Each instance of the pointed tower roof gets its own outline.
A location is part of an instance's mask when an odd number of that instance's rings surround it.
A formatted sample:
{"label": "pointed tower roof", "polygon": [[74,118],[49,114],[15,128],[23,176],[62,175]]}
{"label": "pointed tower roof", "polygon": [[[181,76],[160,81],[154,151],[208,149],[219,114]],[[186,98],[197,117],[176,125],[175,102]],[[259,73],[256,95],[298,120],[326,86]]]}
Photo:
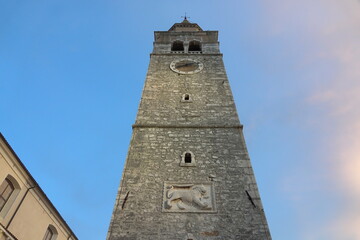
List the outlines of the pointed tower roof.
{"label": "pointed tower roof", "polygon": [[195,23],[192,23],[187,20],[187,17],[185,17],[183,21],[180,23],[175,23],[169,30],[169,31],[178,32],[196,32],[203,31],[199,25]]}

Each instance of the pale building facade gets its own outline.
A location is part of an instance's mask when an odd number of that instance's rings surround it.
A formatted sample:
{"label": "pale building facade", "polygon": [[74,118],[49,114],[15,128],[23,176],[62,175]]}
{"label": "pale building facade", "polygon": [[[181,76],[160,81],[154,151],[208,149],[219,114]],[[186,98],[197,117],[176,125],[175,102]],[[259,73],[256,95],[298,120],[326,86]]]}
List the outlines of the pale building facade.
{"label": "pale building facade", "polygon": [[77,240],[77,238],[65,221],[50,201],[15,153],[2,134],[0,132],[0,240]]}

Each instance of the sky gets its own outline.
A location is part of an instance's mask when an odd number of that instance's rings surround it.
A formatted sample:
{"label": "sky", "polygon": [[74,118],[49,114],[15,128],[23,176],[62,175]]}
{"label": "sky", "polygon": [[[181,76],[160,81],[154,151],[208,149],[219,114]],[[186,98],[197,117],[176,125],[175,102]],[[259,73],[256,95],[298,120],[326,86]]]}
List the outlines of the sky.
{"label": "sky", "polygon": [[90,240],[105,239],[111,216],[139,102],[152,49],[153,31],[166,31],[187,12],[190,21],[198,23],[204,30],[218,30],[221,50],[241,121],[244,126],[244,133],[273,240],[360,240],[360,72],[360,0],[251,0],[197,0],[176,2],[163,0],[151,1],[90,0],[12,1],[0,0],[0,130],[22,161],[79,238]]}

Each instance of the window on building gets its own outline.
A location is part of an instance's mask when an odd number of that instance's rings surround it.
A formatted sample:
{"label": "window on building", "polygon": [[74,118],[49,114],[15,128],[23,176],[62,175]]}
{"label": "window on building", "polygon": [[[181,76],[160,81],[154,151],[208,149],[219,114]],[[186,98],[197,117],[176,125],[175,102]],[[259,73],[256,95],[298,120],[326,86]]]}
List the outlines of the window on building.
{"label": "window on building", "polygon": [[45,234],[44,239],[45,240],[52,240],[54,235],[53,231],[49,228],[48,228]]}
{"label": "window on building", "polygon": [[181,100],[181,102],[186,103],[192,102],[192,99],[190,94],[183,94]]}
{"label": "window on building", "polygon": [[198,41],[197,41],[193,40],[195,41],[190,41],[189,43],[189,47],[188,51],[191,52],[201,52],[201,43]]}
{"label": "window on building", "polygon": [[195,167],[196,165],[195,156],[191,151],[187,151],[185,152],[181,155],[181,157],[180,166],[185,167]]}
{"label": "window on building", "polygon": [[184,45],[182,41],[175,41],[172,43],[171,50],[172,51],[179,51],[183,52],[184,50]]}
{"label": "window on building", "polygon": [[185,163],[191,163],[192,162],[192,158],[191,153],[185,153]]}
{"label": "window on building", "polygon": [[12,182],[11,182],[7,177],[1,185],[0,188],[0,212],[1,212],[6,204],[9,200],[11,196],[14,192],[15,188]]}
{"label": "window on building", "polygon": [[0,216],[3,217],[5,216],[11,207],[20,191],[20,186],[15,179],[15,178],[10,175],[9,174],[1,184],[0,187]]}
{"label": "window on building", "polygon": [[57,236],[57,232],[54,226],[50,225],[48,226],[50,227],[48,227],[44,236],[43,240],[56,240]]}

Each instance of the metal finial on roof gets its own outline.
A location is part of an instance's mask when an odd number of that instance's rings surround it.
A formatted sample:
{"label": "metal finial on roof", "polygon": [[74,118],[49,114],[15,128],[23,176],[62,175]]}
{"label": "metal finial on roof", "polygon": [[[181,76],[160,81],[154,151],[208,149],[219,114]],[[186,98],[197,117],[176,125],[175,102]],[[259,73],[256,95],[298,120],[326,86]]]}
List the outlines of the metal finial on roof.
{"label": "metal finial on roof", "polygon": [[188,18],[191,18],[186,15],[187,13],[185,11],[185,16],[181,16],[181,18],[184,18],[184,21],[187,21]]}

